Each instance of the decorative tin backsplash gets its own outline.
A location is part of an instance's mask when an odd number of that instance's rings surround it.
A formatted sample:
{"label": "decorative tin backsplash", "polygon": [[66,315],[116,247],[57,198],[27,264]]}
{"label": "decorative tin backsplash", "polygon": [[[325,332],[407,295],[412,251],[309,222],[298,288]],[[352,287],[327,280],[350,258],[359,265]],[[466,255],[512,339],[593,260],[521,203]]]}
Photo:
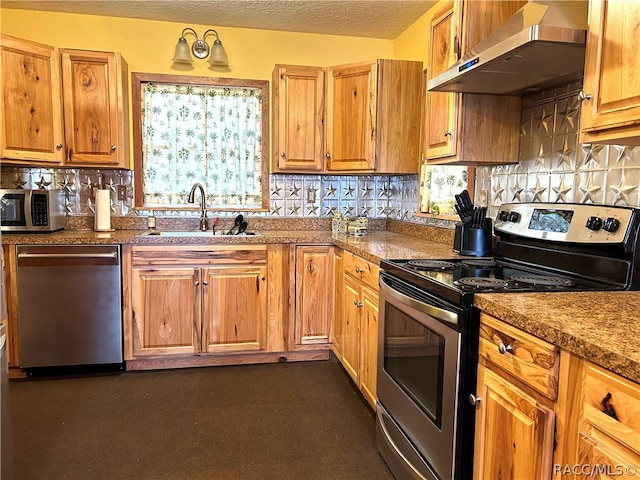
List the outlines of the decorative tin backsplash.
{"label": "decorative tin backsplash", "polygon": [[[401,220],[411,220],[418,203],[418,175],[392,176],[340,176],[271,174],[270,179],[270,212],[251,214],[256,216],[317,218],[333,216],[333,212],[339,212],[346,216],[365,216],[373,218],[389,218]],[[136,211],[133,206],[133,172],[126,170],[60,169],[3,167],[0,177],[0,188],[50,189],[57,188],[66,190],[66,208],[69,216],[94,215],[93,189],[97,187],[104,177],[104,187],[111,191],[111,208],[113,216],[148,215],[146,210]],[[177,216],[195,216],[199,214],[193,211],[176,210],[172,211],[156,211],[156,215]],[[220,216],[233,216],[236,212],[225,212]]]}
{"label": "decorative tin backsplash", "polygon": [[494,217],[502,203],[538,202],[567,203],[589,203],[640,207],[640,146],[578,144],[579,121],[581,104],[576,96],[582,84],[577,83],[523,98],[519,159],[518,164],[476,168],[476,200],[483,195],[489,200],[489,213]]}

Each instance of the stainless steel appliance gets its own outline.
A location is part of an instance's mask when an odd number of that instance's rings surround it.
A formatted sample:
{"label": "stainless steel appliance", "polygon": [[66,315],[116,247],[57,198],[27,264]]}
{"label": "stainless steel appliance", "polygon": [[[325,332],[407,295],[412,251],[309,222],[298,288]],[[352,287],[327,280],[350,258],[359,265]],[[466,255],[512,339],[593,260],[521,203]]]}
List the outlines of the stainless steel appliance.
{"label": "stainless steel appliance", "polygon": [[442,259],[403,259],[382,261],[380,279],[380,310],[378,370],[377,444],[382,455],[397,479],[467,479],[472,477],[474,423],[474,409],[467,400],[475,393],[479,313],[473,305],[474,293],[547,292],[630,290],[640,290],[640,209],[621,207],[578,204],[535,204],[504,204],[496,216],[494,232],[498,238],[493,257],[458,257]]}
{"label": "stainless steel appliance", "polygon": [[120,247],[115,245],[18,245],[17,250],[17,283],[18,297],[20,366],[26,370],[41,367],[109,364],[122,364],[123,358],[121,271],[120,266]]}
{"label": "stainless steel appliance", "polygon": [[66,221],[66,216],[64,204],[64,190],[37,190],[15,189],[0,189],[0,206],[1,216],[0,227],[2,231],[38,231],[47,232],[64,229]]}

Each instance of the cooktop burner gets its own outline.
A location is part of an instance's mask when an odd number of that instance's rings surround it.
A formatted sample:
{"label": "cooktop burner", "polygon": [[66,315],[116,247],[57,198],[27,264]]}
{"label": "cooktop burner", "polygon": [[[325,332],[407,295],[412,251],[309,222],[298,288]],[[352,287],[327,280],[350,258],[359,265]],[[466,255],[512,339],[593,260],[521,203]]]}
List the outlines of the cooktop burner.
{"label": "cooktop burner", "polygon": [[497,267],[497,263],[492,259],[471,259],[467,260],[463,260],[460,264],[464,267],[478,269],[478,268],[482,269],[486,269],[493,268]]}
{"label": "cooktop burner", "polygon": [[537,275],[513,275],[508,279],[519,284],[545,286],[571,287],[575,283],[569,279],[551,276]]}
{"label": "cooktop burner", "polygon": [[479,289],[486,288],[502,288],[507,286],[508,282],[502,279],[495,278],[481,277],[464,277],[454,281],[454,284],[466,286]]}
{"label": "cooktop burner", "polygon": [[407,265],[418,270],[447,270],[455,268],[455,263],[449,261],[433,260],[408,260]]}

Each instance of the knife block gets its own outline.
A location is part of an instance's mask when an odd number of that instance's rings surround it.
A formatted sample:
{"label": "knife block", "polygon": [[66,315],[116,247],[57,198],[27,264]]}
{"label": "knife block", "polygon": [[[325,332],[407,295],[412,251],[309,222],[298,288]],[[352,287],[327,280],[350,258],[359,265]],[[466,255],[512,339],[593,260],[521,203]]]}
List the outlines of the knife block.
{"label": "knife block", "polygon": [[491,256],[493,249],[493,234],[492,219],[486,218],[483,228],[473,228],[469,225],[458,222],[455,227],[453,251],[462,255],[481,256]]}

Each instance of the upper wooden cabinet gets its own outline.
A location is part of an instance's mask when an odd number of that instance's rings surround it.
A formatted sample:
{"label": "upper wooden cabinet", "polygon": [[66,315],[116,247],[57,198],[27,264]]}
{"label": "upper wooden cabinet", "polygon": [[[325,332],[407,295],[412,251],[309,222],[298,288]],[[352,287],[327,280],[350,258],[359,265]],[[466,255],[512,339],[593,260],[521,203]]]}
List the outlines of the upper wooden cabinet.
{"label": "upper wooden cabinet", "polygon": [[601,0],[591,0],[584,72],[584,100],[581,112],[580,142],[585,143],[614,143],[640,145],[640,73],[637,68],[640,63],[640,51],[637,47],[640,40],[640,10],[635,2],[621,2]]}
{"label": "upper wooden cabinet", "polygon": [[325,71],[320,67],[276,65],[273,74],[274,111],[273,115],[274,131],[274,159],[273,166],[275,171],[319,172],[323,170],[324,141]]}
{"label": "upper wooden cabinet", "polygon": [[27,165],[51,165],[128,168],[129,154],[128,119],[127,64],[118,53],[59,49],[2,34],[2,97],[1,122],[3,138],[1,155],[4,163]]}
{"label": "upper wooden cabinet", "polygon": [[422,66],[421,62],[391,60],[344,65],[327,68],[277,65],[274,74],[274,172],[297,172],[350,173],[367,172],[385,174],[418,173],[419,158],[421,76]]}
{"label": "upper wooden cabinet", "polygon": [[65,164],[71,166],[100,166],[125,167],[128,160],[129,140],[128,117],[127,64],[119,53],[61,49],[61,53],[66,149]]}
{"label": "upper wooden cabinet", "polygon": [[33,161],[43,164],[61,165],[64,157],[64,135],[62,113],[60,62],[58,51],[53,47],[1,34],[2,88],[2,105],[0,118],[1,126],[2,149],[1,155],[5,164],[7,159],[19,161]]}
{"label": "upper wooden cabinet", "polygon": [[501,2],[497,1],[472,1],[452,0],[441,4],[441,8],[435,10],[430,22],[430,54],[424,83],[422,149],[422,159],[430,164],[460,163],[465,164],[500,164],[517,162],[521,102],[520,97],[436,92],[426,92],[426,81],[442,73],[454,63],[470,48],[500,25],[526,2],[522,1]]}

